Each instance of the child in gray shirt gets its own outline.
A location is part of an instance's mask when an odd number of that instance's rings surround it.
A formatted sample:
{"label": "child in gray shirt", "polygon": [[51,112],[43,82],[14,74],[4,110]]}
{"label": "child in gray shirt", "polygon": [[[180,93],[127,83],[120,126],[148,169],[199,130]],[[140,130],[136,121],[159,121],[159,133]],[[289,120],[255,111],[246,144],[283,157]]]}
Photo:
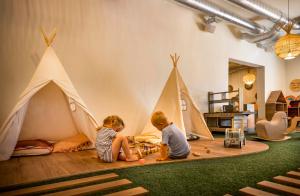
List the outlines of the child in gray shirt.
{"label": "child in gray shirt", "polygon": [[[190,146],[187,141],[184,135],[180,129],[176,127],[176,125],[172,123],[169,123],[163,112],[158,111],[160,112],[155,112],[152,116],[151,121],[154,127],[155,126],[158,130],[162,131],[162,141],[160,149],[161,154],[160,158],[156,159],[159,161],[166,160],[168,157],[172,159],[181,159],[185,158],[189,155],[190,151]],[[169,148],[169,153],[167,153],[167,152]]]}

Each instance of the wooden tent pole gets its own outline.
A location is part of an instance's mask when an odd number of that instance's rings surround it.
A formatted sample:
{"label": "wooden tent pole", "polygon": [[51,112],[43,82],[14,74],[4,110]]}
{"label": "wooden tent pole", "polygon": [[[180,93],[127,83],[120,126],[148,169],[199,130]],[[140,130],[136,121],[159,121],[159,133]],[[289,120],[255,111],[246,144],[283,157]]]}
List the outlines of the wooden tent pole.
{"label": "wooden tent pole", "polygon": [[178,57],[176,53],[173,55],[170,54],[171,60],[172,58],[173,66],[176,67],[177,67],[177,63],[180,57],[179,55]]}
{"label": "wooden tent pole", "polygon": [[43,36],[45,42],[48,47],[52,44],[54,39],[56,35],[56,28],[54,28],[52,32],[51,31],[50,36],[47,36],[47,35],[41,26],[40,30]]}

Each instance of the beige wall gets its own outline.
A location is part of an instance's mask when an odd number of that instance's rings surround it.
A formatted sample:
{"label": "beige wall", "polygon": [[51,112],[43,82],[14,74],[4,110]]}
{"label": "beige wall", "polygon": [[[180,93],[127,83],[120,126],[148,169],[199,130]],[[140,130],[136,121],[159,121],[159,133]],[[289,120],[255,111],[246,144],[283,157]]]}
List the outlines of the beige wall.
{"label": "beige wall", "polygon": [[286,61],[286,85],[285,96],[290,95],[299,96],[300,94],[300,92],[295,92],[290,90],[289,86],[291,81],[295,79],[300,79],[300,58],[298,55],[298,57],[292,60]]}
{"label": "beige wall", "polygon": [[[247,68],[246,70],[243,70],[235,72],[231,74],[229,74],[229,84],[233,86],[235,91],[236,90],[239,88],[243,89],[243,102],[244,104],[256,102],[255,95],[257,91],[256,88],[256,82],[254,82],[252,89],[248,90],[244,88],[243,76],[247,74],[248,72]],[[255,75],[256,77],[256,70],[254,69],[249,68],[249,72]]]}
{"label": "beige wall", "polygon": [[99,122],[106,116],[110,114],[118,114],[123,117],[127,125],[125,133],[136,133],[141,131],[159,96],[171,70],[170,53],[177,52],[180,56],[179,69],[186,83],[202,112],[207,112],[207,91],[227,91],[228,81],[228,60],[231,58],[265,66],[265,78],[266,96],[272,90],[283,89],[285,85],[285,68],[282,61],[275,57],[274,53],[267,53],[253,45],[235,38],[224,23],[219,23],[214,34],[203,32],[197,27],[198,16],[190,10],[179,6],[171,0],[27,0],[1,0],[0,5],[0,88],[1,92],[0,101],[0,125],[16,103],[18,97],[29,81],[45,49],[45,45],[40,36],[39,27],[42,26],[48,31],[57,26],[57,37],[53,46],[57,54],[79,93]]}

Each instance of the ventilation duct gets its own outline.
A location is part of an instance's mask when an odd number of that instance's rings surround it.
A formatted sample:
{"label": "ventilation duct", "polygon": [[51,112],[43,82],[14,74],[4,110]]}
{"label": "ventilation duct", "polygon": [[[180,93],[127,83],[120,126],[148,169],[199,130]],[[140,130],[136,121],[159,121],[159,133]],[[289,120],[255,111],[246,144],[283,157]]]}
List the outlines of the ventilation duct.
{"label": "ventilation duct", "polygon": [[274,43],[283,35],[278,34],[275,34],[272,38],[261,41],[257,43],[256,42],[256,46],[265,50],[266,52],[273,51]]}
{"label": "ventilation duct", "polygon": [[[241,39],[244,39],[251,43],[255,43],[257,47],[264,49],[266,51],[271,51],[275,41],[284,33],[281,29],[280,26],[286,21],[283,16],[283,13],[277,10],[270,8],[268,12],[271,17],[273,12],[274,21],[277,21],[271,30],[266,30],[266,28],[256,23],[246,19],[244,19],[234,14],[207,0],[175,0],[175,1],[200,11],[206,14],[210,17],[216,17],[237,25],[238,26],[248,30],[250,33],[241,33]],[[235,0],[227,0],[232,2]],[[299,17],[298,19],[298,25],[299,23]],[[246,9],[253,10],[248,8]],[[280,24],[278,21],[281,21]]]}
{"label": "ventilation duct", "polygon": [[[238,5],[248,10],[250,10],[255,13],[266,17],[275,23],[279,23],[284,24],[282,25],[288,24],[288,18],[283,12],[268,5],[258,0],[226,0],[228,1]],[[299,23],[295,23],[293,27],[293,29],[299,30],[300,28],[300,27]]]}
{"label": "ventilation duct", "polygon": [[293,19],[294,23],[294,27],[293,25],[294,29],[299,30],[300,30],[300,16],[299,16]]}
{"label": "ventilation duct", "polygon": [[206,0],[174,0],[180,3],[193,8],[197,10],[201,11],[210,15],[216,16],[231,23],[235,24],[239,26],[249,30],[251,33],[258,34],[265,32],[266,29],[258,24],[246,19],[244,19],[236,15],[225,10],[217,5],[210,2]]}
{"label": "ventilation duct", "polygon": [[257,43],[265,40],[274,38],[275,37],[279,37],[281,34],[280,30],[281,30],[280,26],[279,24],[275,24],[270,31],[263,33],[262,33],[258,35],[253,35],[246,33],[242,33],[241,35],[241,39],[244,39],[251,43]]}

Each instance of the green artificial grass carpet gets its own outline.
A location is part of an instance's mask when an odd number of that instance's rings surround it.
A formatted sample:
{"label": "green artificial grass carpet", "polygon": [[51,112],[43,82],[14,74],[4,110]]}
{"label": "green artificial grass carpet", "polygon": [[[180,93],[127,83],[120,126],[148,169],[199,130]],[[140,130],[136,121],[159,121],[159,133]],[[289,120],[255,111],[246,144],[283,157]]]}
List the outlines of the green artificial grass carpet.
{"label": "green artificial grass carpet", "polygon": [[[133,184],[125,187],[118,188],[118,190],[140,186],[144,187],[150,191],[150,195],[223,195],[227,193],[237,195],[239,189],[247,186],[256,187],[256,183],[265,180],[269,180],[278,175],[285,175],[287,171],[295,170],[300,167],[300,133],[293,133],[290,140],[278,142],[265,142],[270,148],[265,152],[237,157],[206,160],[198,160],[145,166],[91,173],[31,184],[14,187],[9,187],[5,190],[11,190],[17,188],[27,187],[83,177],[91,176],[105,173],[114,172],[118,174],[121,178],[126,178],[133,182]],[[100,195],[112,192],[110,191],[104,191],[93,195]],[[225,137],[221,135],[216,137]]]}
{"label": "green artificial grass carpet", "polygon": [[248,186],[257,187],[255,183],[265,180],[269,180],[278,175],[285,175],[286,172],[300,168],[300,133],[295,133],[290,140],[279,142],[263,142],[269,145],[269,150],[261,153],[230,158],[225,158],[209,160],[199,160],[187,162],[150,166],[124,169],[117,172],[120,176],[131,179],[136,183],[151,191],[151,195],[223,195],[227,193],[238,195],[238,189]]}

